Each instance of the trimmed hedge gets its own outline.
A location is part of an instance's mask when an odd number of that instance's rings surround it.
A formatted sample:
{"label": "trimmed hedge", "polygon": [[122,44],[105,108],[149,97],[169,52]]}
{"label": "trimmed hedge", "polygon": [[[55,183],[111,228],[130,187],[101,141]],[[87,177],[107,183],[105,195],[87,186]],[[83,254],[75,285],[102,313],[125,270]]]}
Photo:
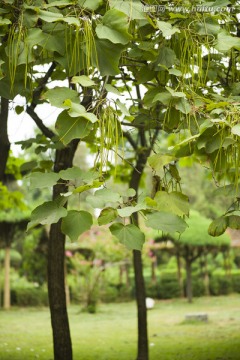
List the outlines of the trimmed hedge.
{"label": "trimmed hedge", "polygon": [[11,290],[11,304],[17,306],[23,307],[32,306],[48,306],[48,297],[47,290],[40,288],[33,287],[21,288],[20,287]]}

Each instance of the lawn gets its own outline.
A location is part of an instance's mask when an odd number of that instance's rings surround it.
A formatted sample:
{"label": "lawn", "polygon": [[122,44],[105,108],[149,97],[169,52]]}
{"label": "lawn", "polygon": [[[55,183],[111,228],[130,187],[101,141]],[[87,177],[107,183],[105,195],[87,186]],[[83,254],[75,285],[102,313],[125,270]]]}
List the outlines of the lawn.
{"label": "lawn", "polygon": [[[148,312],[150,355],[150,360],[240,360],[240,295],[231,295],[233,296],[221,297],[201,298],[195,299],[193,304],[189,304],[184,300],[157,301],[154,309]],[[132,302],[119,304],[100,304],[98,313],[94,315],[79,312],[79,306],[71,306],[69,312],[74,354],[74,360],[134,360],[136,353],[136,305]],[[25,309],[13,309],[6,312],[0,310],[0,360],[30,360],[34,359],[47,360],[53,359],[49,309]],[[208,323],[185,323],[185,314],[207,312],[209,319]]]}

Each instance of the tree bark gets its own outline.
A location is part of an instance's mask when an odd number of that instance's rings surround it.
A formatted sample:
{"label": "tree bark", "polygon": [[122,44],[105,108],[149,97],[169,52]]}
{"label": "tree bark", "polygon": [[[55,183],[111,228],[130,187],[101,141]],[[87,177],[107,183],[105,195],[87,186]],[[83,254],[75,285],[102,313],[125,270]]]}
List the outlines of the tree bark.
{"label": "tree bark", "polygon": [[141,252],[137,250],[133,250],[133,260],[135,276],[136,299],[137,303],[138,315],[138,347],[137,360],[148,360],[148,341],[147,320],[146,297],[144,280],[143,273],[142,259]]}
{"label": "tree bark", "polygon": [[2,181],[3,183],[5,172],[6,166],[9,154],[10,146],[7,129],[8,115],[8,107],[9,103],[8,99],[1,97],[0,112],[0,122],[1,126],[0,139],[0,152],[1,156],[0,167],[0,181]]}
{"label": "tree bark", "polygon": [[181,259],[179,254],[178,251],[176,255],[177,263],[178,279],[179,286],[180,290],[180,297],[183,298],[184,296],[184,291],[183,287],[184,288],[182,276],[181,265]]}
{"label": "tree bark", "polygon": [[186,283],[187,281],[186,288],[187,298],[189,303],[192,303],[192,281],[191,266],[192,264],[190,260],[188,259],[186,259]]}
{"label": "tree bark", "polygon": [[205,252],[204,257],[204,283],[205,291],[205,295],[208,296],[210,295],[209,282],[210,282],[209,279],[208,266],[207,255]]}
{"label": "tree bark", "polygon": [[[140,251],[134,249],[133,254],[133,261],[135,277],[135,283],[136,295],[138,318],[138,341],[137,360],[149,360],[148,341],[147,318],[146,298],[146,294],[144,281],[142,261],[142,256]],[[138,156],[137,163],[132,173],[132,174],[129,186],[136,191],[136,201],[137,199],[138,193],[141,177],[149,155],[152,149],[148,148],[148,149],[140,151]],[[137,227],[139,224],[138,217],[138,213],[134,213],[132,216],[132,221]]]}
{"label": "tree bark", "polygon": [[[65,236],[61,231],[61,220],[57,223],[51,225],[49,241],[48,258],[48,291],[51,316],[51,321],[53,333],[54,356],[54,360],[72,360],[72,348],[69,324],[67,311],[65,287]],[[78,141],[72,141],[66,148],[58,150],[56,152],[54,171],[58,172],[72,166],[73,158],[77,147]],[[53,200],[60,196],[61,193],[65,193],[67,190],[67,185],[62,181],[53,187]]]}
{"label": "tree bark", "polygon": [[3,306],[5,310],[7,310],[9,309],[11,304],[10,297],[10,247],[6,247],[5,250],[5,254],[4,267],[5,271],[4,286],[4,302]]}

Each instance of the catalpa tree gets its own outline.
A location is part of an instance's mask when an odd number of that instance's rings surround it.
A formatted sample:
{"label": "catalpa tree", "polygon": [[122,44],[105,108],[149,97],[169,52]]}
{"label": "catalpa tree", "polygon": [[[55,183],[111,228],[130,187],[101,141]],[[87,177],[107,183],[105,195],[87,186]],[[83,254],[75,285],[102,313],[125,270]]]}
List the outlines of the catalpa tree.
{"label": "catalpa tree", "polygon": [[[138,311],[138,360],[148,360],[148,348],[145,294],[141,260],[141,251],[144,241],[144,235],[139,226],[139,214],[142,214],[147,226],[169,233],[183,233],[187,226],[185,219],[189,210],[187,197],[181,193],[181,179],[177,165],[178,159],[187,156],[196,157],[209,166],[219,182],[226,174],[232,190],[236,189],[238,181],[239,142],[238,107],[239,50],[240,46],[237,12],[238,5],[229,1],[207,2],[193,10],[191,2],[186,1],[180,10],[166,2],[122,0],[97,1],[89,0],[65,1],[22,1],[6,0],[0,8],[1,44],[1,69],[0,92],[3,105],[13,100],[17,94],[26,98],[26,106],[16,108],[16,113],[27,112],[43,134],[22,144],[26,148],[36,142],[38,151],[49,152],[49,161],[39,162],[32,170],[30,177],[31,188],[53,187],[53,199],[37,207],[32,213],[29,229],[39,224],[51,226],[49,244],[48,275],[48,285],[54,345],[54,358],[60,360],[72,360],[72,349],[64,290],[64,251],[66,234],[72,240],[91,227],[93,221],[91,213],[78,208],[67,208],[68,200],[81,194],[90,189],[95,189],[89,200],[93,208],[102,209],[98,218],[99,225],[109,224],[112,234],[133,251]],[[95,157],[94,168],[87,172],[74,165],[74,155],[80,141],[90,147]],[[46,102],[59,109],[60,114],[54,120],[54,130],[46,126],[40,114],[41,104]],[[107,178],[113,174],[130,185],[125,194],[120,194],[109,188]],[[153,174],[153,189],[139,192],[141,186],[144,190],[143,175],[146,166],[151,166]],[[238,213],[226,217],[228,226],[238,227]],[[162,147],[162,140],[172,133],[172,148]],[[63,81],[55,86],[50,85],[56,80]],[[115,172],[111,171],[114,157],[115,161]],[[212,233],[219,232],[214,223]],[[205,9],[211,5],[210,13]]]}

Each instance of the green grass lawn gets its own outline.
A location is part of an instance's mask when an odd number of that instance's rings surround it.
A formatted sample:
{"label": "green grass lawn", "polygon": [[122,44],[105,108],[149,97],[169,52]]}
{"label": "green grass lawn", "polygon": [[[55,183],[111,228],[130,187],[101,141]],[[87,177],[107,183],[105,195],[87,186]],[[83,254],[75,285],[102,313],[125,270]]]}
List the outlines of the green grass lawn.
{"label": "green grass lawn", "polygon": [[[240,360],[240,295],[231,295],[233,296],[221,297],[201,298],[195,299],[193,304],[189,304],[184,300],[157,301],[154,309],[148,312],[150,355],[150,360]],[[135,302],[119,304],[100,304],[98,313],[93,315],[79,312],[80,307],[71,306],[69,310],[74,356],[74,360],[134,360],[136,355],[136,311]],[[0,311],[0,360],[30,360],[35,359],[48,360],[53,359],[49,309],[25,309],[13,309],[9,311]],[[205,312],[209,315],[209,323],[184,323],[185,314]]]}

